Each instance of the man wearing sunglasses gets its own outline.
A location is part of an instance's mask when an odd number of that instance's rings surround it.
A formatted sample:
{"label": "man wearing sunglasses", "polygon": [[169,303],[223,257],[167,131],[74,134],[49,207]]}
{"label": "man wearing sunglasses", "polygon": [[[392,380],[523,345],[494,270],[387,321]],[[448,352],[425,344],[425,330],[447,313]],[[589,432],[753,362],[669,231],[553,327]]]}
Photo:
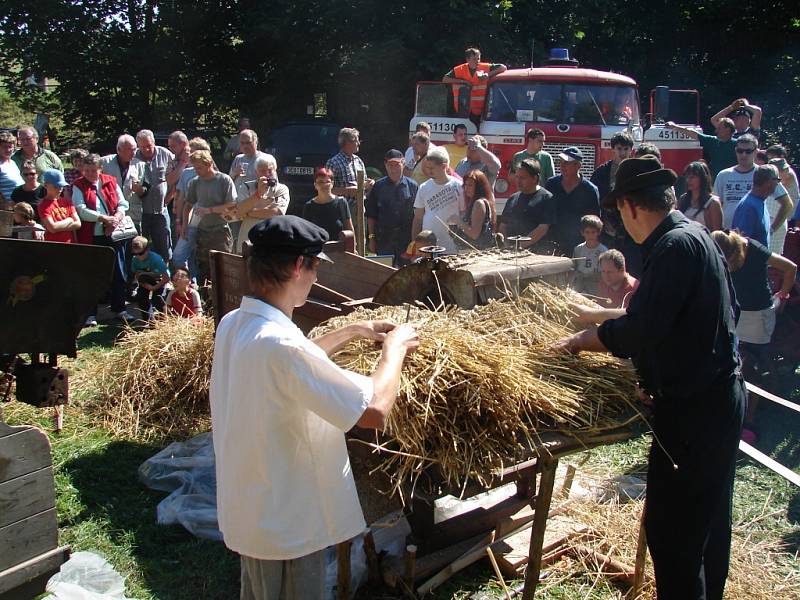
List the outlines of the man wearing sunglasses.
{"label": "man wearing sunglasses", "polygon": [[[749,134],[744,134],[738,138],[735,149],[736,153],[737,163],[734,167],[721,170],[714,181],[714,193],[721,199],[723,210],[723,228],[731,228],[735,211],[741,200],[752,188],[753,181],[755,152],[758,146],[757,138]],[[776,187],[775,191],[768,200],[778,202],[781,206],[785,203],[783,196],[791,203],[784,187],[779,183]],[[780,214],[770,215],[774,219]]]}
{"label": "man wearing sunglasses", "polygon": [[45,194],[37,179],[37,173],[35,165],[32,161],[27,161],[23,164],[21,173],[24,183],[16,188],[11,195],[11,199],[13,203],[25,202],[29,204],[33,207],[35,213],[39,202],[43,198]]}

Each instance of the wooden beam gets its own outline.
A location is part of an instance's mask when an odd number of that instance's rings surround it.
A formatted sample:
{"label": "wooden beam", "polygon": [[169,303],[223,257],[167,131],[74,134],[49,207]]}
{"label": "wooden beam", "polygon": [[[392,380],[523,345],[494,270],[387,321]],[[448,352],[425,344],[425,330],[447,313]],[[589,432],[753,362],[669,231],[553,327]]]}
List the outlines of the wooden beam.
{"label": "wooden beam", "polygon": [[70,546],[64,546],[50,550],[0,572],[0,596],[42,575],[57,572],[62,564],[68,560],[70,552]]}
{"label": "wooden beam", "polygon": [[764,399],[768,400],[800,413],[800,405],[794,403],[786,400],[767,391],[749,382],[746,382],[746,386],[748,391]]}
{"label": "wooden beam", "polygon": [[743,452],[755,460],[783,477],[800,488],[800,475],[784,466],[744,441],[739,441],[739,450]]}
{"label": "wooden beam", "polygon": [[529,557],[522,596],[523,600],[533,600],[534,594],[539,582],[544,539],[547,519],[549,514],[558,460],[552,459],[542,459],[541,472],[536,500],[534,517],[529,548]]}
{"label": "wooden beam", "polygon": [[350,596],[351,575],[350,560],[352,540],[347,540],[336,545],[337,559],[337,600],[349,600]]}

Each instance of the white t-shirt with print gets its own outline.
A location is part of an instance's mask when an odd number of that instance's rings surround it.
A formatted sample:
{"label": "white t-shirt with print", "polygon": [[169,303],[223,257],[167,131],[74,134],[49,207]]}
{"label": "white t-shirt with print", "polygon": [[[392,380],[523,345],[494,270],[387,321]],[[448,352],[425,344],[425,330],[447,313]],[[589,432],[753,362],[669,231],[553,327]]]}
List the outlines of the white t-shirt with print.
{"label": "white t-shirt with print", "polygon": [[414,203],[414,208],[425,208],[422,224],[422,230],[430,230],[436,235],[437,245],[445,247],[448,253],[457,253],[458,249],[455,242],[451,236],[448,225],[450,223],[457,223],[459,219],[459,212],[464,203],[463,190],[459,181],[452,177],[448,176],[448,182],[439,185],[434,179],[429,179],[420,185]]}

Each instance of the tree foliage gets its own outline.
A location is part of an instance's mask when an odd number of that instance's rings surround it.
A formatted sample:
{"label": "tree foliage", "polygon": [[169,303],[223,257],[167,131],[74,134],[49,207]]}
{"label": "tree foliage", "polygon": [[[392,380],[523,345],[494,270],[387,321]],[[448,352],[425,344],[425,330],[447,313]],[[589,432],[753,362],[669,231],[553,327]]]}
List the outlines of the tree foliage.
{"label": "tree foliage", "polygon": [[[239,110],[253,115],[262,130],[291,115],[303,114],[317,92],[328,92],[336,118],[366,129],[381,144],[400,141],[413,108],[414,82],[437,78],[462,59],[465,46],[478,45],[487,59],[519,67],[530,64],[532,42],[535,61],[541,61],[550,47],[565,46],[586,66],[620,71],[637,78],[644,96],[653,85],[700,89],[703,120],[739,96],[765,107],[764,126],[771,141],[783,140],[800,153],[800,70],[800,7],[785,0],[731,4],[720,0],[654,0],[647,4],[590,0],[578,3],[561,0],[406,0],[402,3],[344,0],[319,1],[199,0],[189,4],[172,0],[38,0],[5,0],[0,19],[0,49],[10,91],[32,109],[54,99],[65,120],[103,137],[144,126],[154,128],[231,126]],[[23,78],[31,72],[54,78],[60,83],[48,100],[47,94],[34,94]]]}

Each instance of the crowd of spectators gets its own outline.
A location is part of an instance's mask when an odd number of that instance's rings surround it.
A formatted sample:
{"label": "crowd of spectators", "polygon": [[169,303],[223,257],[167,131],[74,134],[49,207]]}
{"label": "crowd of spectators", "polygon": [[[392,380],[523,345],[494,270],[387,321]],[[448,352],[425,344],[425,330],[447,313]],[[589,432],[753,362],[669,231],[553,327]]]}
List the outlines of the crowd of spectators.
{"label": "crowd of spectators", "polygon": [[[611,159],[597,167],[590,177],[583,177],[584,155],[578,147],[566,147],[556,157],[543,150],[547,135],[535,127],[527,132],[525,149],[515,154],[508,168],[518,191],[508,198],[501,215],[497,214],[493,187],[502,165],[481,135],[469,136],[466,124],[455,125],[450,144],[433,145],[428,124],[419,122],[405,152],[393,149],[384,153],[385,178],[369,179],[364,161],[359,157],[360,131],[348,127],[339,131],[339,151],[313,173],[316,195],[302,204],[302,216],[324,228],[332,240],[354,227],[359,178],[363,177],[365,232],[369,252],[389,256],[396,267],[417,259],[421,245],[440,245],[450,254],[506,244],[540,253],[565,255],[575,259],[574,288],[614,307],[625,307],[643,267],[641,256],[615,210],[601,210],[600,200],[613,189],[619,164],[632,155],[661,157],[657,146],[644,143],[634,150],[633,137],[621,130],[610,138]],[[240,252],[250,229],[259,221],[287,212],[291,190],[279,181],[276,158],[259,150],[259,137],[244,118],[224,153],[231,166],[227,173],[218,170],[207,142],[175,130],[168,138],[168,149],[157,145],[151,130],[119,136],[115,153],[103,157],[78,149],[67,151],[68,169],[56,154],[39,146],[35,128],[21,127],[17,139],[8,133],[0,133],[0,192],[14,211],[15,224],[31,227],[31,237],[64,242],[76,241],[113,247],[116,257],[110,305],[119,319],[133,319],[125,307],[125,297],[135,298],[144,318],[164,308],[188,315],[200,311],[192,293],[209,281],[209,250]],[[705,157],[684,167],[685,193],[675,200],[676,208],[711,232],[732,228],[780,257],[793,210],[798,206],[798,180],[781,145],[758,150],[762,109],[740,98],[711,118],[717,134],[710,136],[669,122],[665,125],[699,141]]]}

